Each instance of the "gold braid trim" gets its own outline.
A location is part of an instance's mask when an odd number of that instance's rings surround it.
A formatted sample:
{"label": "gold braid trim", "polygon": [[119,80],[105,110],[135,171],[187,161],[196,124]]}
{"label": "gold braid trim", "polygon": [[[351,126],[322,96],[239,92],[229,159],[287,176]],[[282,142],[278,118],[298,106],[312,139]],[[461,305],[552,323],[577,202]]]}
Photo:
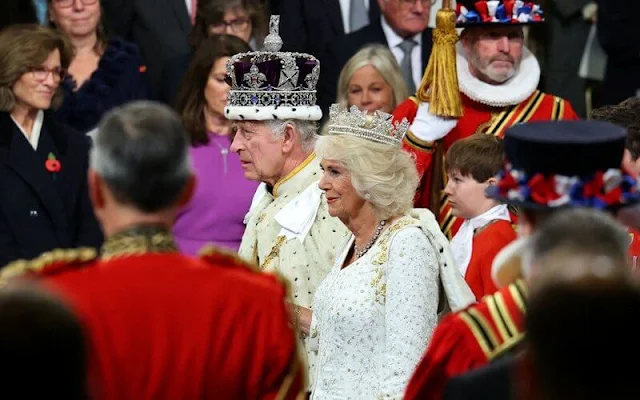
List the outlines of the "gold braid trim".
{"label": "gold braid trim", "polygon": [[275,258],[279,257],[280,249],[286,241],[286,236],[281,235],[276,238],[274,245],[262,264],[260,265],[260,269],[264,271]]}
{"label": "gold braid trim", "polygon": [[209,263],[219,265],[243,267],[255,272],[259,272],[259,269],[257,265],[249,262],[239,257],[237,254],[230,251],[221,249],[211,244],[206,245],[198,251],[198,256]]}
{"label": "gold braid trim", "polygon": [[160,226],[136,226],[116,234],[108,238],[103,245],[101,251],[101,259],[108,260],[113,258],[152,253],[175,253],[179,251],[171,233],[166,227]]}
{"label": "gold braid trim", "polygon": [[32,260],[17,260],[9,264],[0,271],[0,284],[4,285],[11,279],[40,272],[45,270],[49,267],[55,265],[75,265],[82,264],[97,259],[97,251],[93,248],[88,248],[66,249],[57,249],[47,252]]}

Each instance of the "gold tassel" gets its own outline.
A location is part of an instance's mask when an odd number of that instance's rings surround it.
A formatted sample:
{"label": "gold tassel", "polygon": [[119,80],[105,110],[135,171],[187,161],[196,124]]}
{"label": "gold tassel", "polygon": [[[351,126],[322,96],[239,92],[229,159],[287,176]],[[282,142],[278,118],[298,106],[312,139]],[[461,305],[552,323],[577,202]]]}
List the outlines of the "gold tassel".
{"label": "gold tassel", "polygon": [[451,0],[443,0],[443,6],[436,14],[436,27],[433,31],[433,46],[428,65],[417,93],[417,97],[420,102],[429,102],[429,112],[440,117],[458,118],[462,116],[463,112],[459,91],[456,66],[456,44],[458,40],[456,29],[456,13],[451,7]]}

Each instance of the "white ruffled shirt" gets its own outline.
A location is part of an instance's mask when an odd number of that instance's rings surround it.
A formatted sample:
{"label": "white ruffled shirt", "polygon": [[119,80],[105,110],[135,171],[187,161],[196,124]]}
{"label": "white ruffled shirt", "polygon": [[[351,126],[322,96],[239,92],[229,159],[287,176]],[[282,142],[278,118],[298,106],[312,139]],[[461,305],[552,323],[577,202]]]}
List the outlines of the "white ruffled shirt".
{"label": "white ruffled shirt", "polygon": [[451,241],[451,248],[456,264],[464,277],[472,256],[473,248],[473,239],[475,230],[479,229],[496,220],[500,220],[511,221],[507,205],[502,204],[494,207],[482,214],[473,218],[465,220]]}

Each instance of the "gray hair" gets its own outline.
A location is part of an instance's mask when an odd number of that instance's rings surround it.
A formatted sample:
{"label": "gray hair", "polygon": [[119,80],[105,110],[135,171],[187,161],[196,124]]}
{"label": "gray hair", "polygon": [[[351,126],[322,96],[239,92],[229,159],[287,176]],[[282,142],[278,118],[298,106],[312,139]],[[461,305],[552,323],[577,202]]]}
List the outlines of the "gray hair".
{"label": "gray hair", "polygon": [[311,151],[314,149],[317,138],[318,126],[315,121],[288,119],[286,120],[269,120],[265,121],[267,127],[272,133],[272,138],[275,140],[280,139],[284,134],[287,125],[291,125],[300,136],[300,138],[304,151]]}
{"label": "gray hair", "polygon": [[530,276],[533,265],[544,265],[547,257],[552,258],[560,252],[569,252],[578,256],[594,260],[604,257],[627,264],[630,239],[628,231],[608,214],[594,209],[580,208],[563,210],[555,213],[542,223],[540,227],[532,236],[523,258],[523,272],[525,276]]}
{"label": "gray hair", "polygon": [[90,165],[104,180],[119,202],[129,204],[144,212],[155,212],[172,205],[178,200],[191,174],[189,155],[189,139],[178,114],[165,105],[148,101],[137,101],[113,109],[104,116],[99,124],[90,158]]}

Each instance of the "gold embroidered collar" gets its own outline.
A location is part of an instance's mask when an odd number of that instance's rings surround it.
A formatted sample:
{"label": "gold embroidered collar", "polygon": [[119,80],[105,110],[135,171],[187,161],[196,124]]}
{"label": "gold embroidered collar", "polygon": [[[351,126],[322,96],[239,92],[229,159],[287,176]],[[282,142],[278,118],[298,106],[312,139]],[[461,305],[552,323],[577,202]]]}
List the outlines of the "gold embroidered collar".
{"label": "gold embroidered collar", "polygon": [[282,178],[275,184],[271,190],[271,195],[275,198],[283,192],[283,185],[288,182],[306,168],[310,163],[316,159],[316,155],[314,151],[299,165],[288,174]]}
{"label": "gold embroidered collar", "polygon": [[146,226],[138,226],[125,230],[114,235],[107,239],[103,245],[101,251],[101,256],[102,260],[118,257],[151,253],[171,253],[178,252],[178,248],[170,231],[165,227],[154,225]]}

